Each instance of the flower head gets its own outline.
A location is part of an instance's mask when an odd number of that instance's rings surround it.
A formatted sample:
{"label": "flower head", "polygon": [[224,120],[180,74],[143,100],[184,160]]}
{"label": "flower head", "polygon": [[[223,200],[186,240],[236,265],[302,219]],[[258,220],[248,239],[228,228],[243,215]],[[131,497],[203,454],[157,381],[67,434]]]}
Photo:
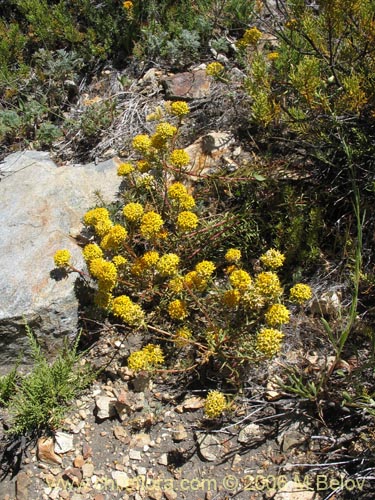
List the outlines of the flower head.
{"label": "flower head", "polygon": [[169,281],[168,286],[168,287],[173,293],[178,294],[182,292],[184,288],[184,278],[181,276],[176,276]]}
{"label": "flower head", "polygon": [[157,263],[156,268],[160,275],[164,277],[168,276],[172,276],[176,274],[180,259],[176,254],[170,253],[162,256]]}
{"label": "flower head", "polygon": [[151,139],[148,135],[144,134],[141,134],[134,137],[132,143],[133,148],[143,154],[145,154],[149,153],[152,143],[151,144]]}
{"label": "flower head", "polygon": [[247,290],[251,284],[252,281],[250,276],[246,271],[242,270],[235,270],[230,274],[229,278],[231,285],[235,288],[241,291]]}
{"label": "flower head", "polygon": [[63,268],[69,266],[69,262],[71,257],[70,251],[66,249],[62,249],[57,251],[56,251],[54,255],[54,262],[56,267]]}
{"label": "flower head", "polygon": [[117,278],[117,270],[115,265],[111,262],[109,262],[102,258],[96,258],[91,261],[89,266],[89,270],[92,276],[100,281],[103,288],[110,290],[115,286]]}
{"label": "flower head", "polygon": [[130,1],[124,1],[123,4],[123,8],[128,11],[133,9],[133,2],[129,0]]}
{"label": "flower head", "polygon": [[207,285],[207,280],[203,276],[199,275],[197,271],[191,271],[184,276],[183,281],[184,286],[188,287],[189,289],[194,290],[199,292],[203,292],[206,289]]}
{"label": "flower head", "polygon": [[110,228],[101,241],[100,245],[103,250],[112,250],[116,249],[123,243],[127,236],[127,232],[125,228],[118,224]]}
{"label": "flower head", "polygon": [[142,159],[144,160],[141,160],[137,161],[137,168],[140,173],[145,173],[152,169],[152,165],[149,161]]}
{"label": "flower head", "polygon": [[200,277],[206,279],[210,278],[216,268],[215,264],[213,262],[204,260],[206,261],[202,261],[195,266],[195,270]]}
{"label": "flower head", "polygon": [[184,101],[176,101],[172,103],[170,107],[172,115],[180,117],[189,114],[190,110],[189,105]]}
{"label": "flower head", "polygon": [[84,259],[85,259],[86,263],[90,263],[93,259],[103,257],[103,252],[101,248],[96,244],[90,243],[85,246],[82,251]]}
{"label": "flower head", "polygon": [[139,203],[134,203],[133,202],[126,204],[123,208],[123,214],[126,219],[131,222],[137,222],[142,216],[144,212],[143,206]]}
{"label": "flower head", "polygon": [[133,303],[129,297],[125,295],[121,295],[113,299],[112,306],[112,311],[114,315],[119,317],[127,324],[131,326],[139,325],[143,321],[144,317],[144,313],[141,307],[137,304]]}
{"label": "flower head", "polygon": [[282,325],[280,324],[288,323],[290,319],[290,312],[284,305],[280,304],[272,304],[266,313],[265,316],[266,323],[271,326]]}
{"label": "flower head", "polygon": [[225,255],[225,260],[230,263],[235,263],[241,260],[241,251],[238,249],[232,248],[227,251]]}
{"label": "flower head", "polygon": [[312,291],[310,287],[305,284],[299,283],[295,285],[290,289],[290,300],[299,304],[302,304],[312,298]]}
{"label": "flower head", "polygon": [[168,308],[168,312],[171,318],[177,320],[181,320],[185,319],[188,315],[188,312],[186,307],[186,303],[181,300],[177,299],[169,303]]}
{"label": "flower head", "polygon": [[126,265],[128,261],[127,260],[126,258],[121,255],[117,255],[112,258],[112,262],[113,262],[117,269]]}
{"label": "flower head", "polygon": [[282,294],[282,290],[278,276],[274,273],[270,271],[264,272],[258,274],[255,281],[255,287],[258,293],[264,296],[269,299],[273,299],[277,298]]}
{"label": "flower head", "polygon": [[189,194],[184,194],[186,195],[181,196],[178,201],[179,207],[182,210],[189,210],[193,208],[196,205],[195,200],[193,196]]}
{"label": "flower head", "polygon": [[280,351],[281,347],[282,340],[284,336],[282,332],[276,329],[270,328],[264,328],[260,330],[257,336],[256,342],[256,346],[259,351],[267,357],[271,358],[275,355]]}
{"label": "flower head", "polygon": [[159,346],[153,344],[149,344],[139,351],[131,353],[128,359],[128,366],[131,370],[135,371],[146,370],[151,370],[158,365],[164,363],[164,356],[162,350]]}
{"label": "flower head", "polygon": [[190,329],[186,327],[182,327],[176,331],[174,340],[175,344],[178,348],[180,348],[184,347],[189,344],[189,341],[192,337],[192,333]]}
{"label": "flower head", "polygon": [[234,290],[229,290],[225,291],[222,297],[222,301],[224,305],[230,308],[233,308],[237,306],[240,300],[241,296],[240,292],[236,289],[232,289]]}
{"label": "flower head", "polygon": [[217,62],[213,62],[209,64],[208,64],[206,68],[206,74],[210,76],[217,77],[221,76],[224,72],[224,67],[221,63]]}
{"label": "flower head", "polygon": [[169,197],[170,198],[174,200],[179,200],[184,196],[187,194],[187,190],[185,186],[181,183],[180,182],[176,182],[172,184],[169,187],[167,192]]}
{"label": "flower head", "polygon": [[144,214],[141,220],[141,227],[140,229],[141,233],[146,239],[150,239],[154,237],[158,234],[162,227],[164,222],[159,214],[153,211],[151,211]]}
{"label": "flower head", "polygon": [[228,406],[226,398],[224,394],[217,390],[213,390],[208,393],[205,403],[204,407],[204,411],[205,415],[209,418],[215,418],[219,417]]}
{"label": "flower head", "polygon": [[240,48],[244,48],[250,45],[255,46],[256,46],[258,42],[262,35],[262,33],[255,27],[254,27],[245,31],[243,37],[239,40],[237,44]]}
{"label": "flower head", "polygon": [[169,160],[172,164],[173,165],[179,168],[181,168],[188,165],[189,164],[191,159],[190,158],[189,154],[183,149],[176,149],[172,151],[170,155]]}
{"label": "flower head", "polygon": [[87,225],[95,226],[97,224],[102,221],[109,220],[109,212],[106,208],[100,207],[89,210],[84,216],[84,223]]}
{"label": "flower head", "polygon": [[117,170],[117,175],[120,176],[126,176],[130,174],[134,171],[134,167],[132,164],[123,162],[125,163],[123,163],[119,164]]}
{"label": "flower head", "polygon": [[156,251],[147,251],[149,252],[145,252],[145,253],[141,258],[146,268],[150,268],[155,265],[159,260],[159,253]]}
{"label": "flower head", "polygon": [[185,232],[193,230],[197,227],[199,219],[198,218],[193,212],[189,211],[183,211],[178,215],[177,220],[177,229],[182,232]]}
{"label": "flower head", "polygon": [[265,266],[271,269],[275,269],[279,268],[283,266],[285,260],[285,256],[282,253],[275,249],[269,249],[268,251],[263,254],[260,258],[260,260],[264,266]]}

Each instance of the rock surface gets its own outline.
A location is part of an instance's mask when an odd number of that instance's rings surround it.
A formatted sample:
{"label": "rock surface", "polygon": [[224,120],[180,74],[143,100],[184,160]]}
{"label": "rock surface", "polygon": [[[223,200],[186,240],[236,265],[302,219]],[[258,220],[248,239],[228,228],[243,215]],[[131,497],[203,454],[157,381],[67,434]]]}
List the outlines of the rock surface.
{"label": "rock surface", "polygon": [[47,152],[26,151],[8,156],[0,166],[0,191],[2,223],[0,227],[0,270],[2,278],[0,284],[0,373],[8,372],[22,349],[26,351],[28,346],[24,326],[26,320],[43,345],[53,355],[64,336],[76,334],[78,311],[78,301],[74,287],[78,274],[71,274],[58,281],[53,278],[53,255],[57,249],[66,248],[70,250],[77,268],[83,267],[81,252],[71,234],[78,235],[83,214],[98,201],[96,190],[106,203],[114,200],[120,184],[113,159],[99,164],[75,165],[58,167],[50,158]]}

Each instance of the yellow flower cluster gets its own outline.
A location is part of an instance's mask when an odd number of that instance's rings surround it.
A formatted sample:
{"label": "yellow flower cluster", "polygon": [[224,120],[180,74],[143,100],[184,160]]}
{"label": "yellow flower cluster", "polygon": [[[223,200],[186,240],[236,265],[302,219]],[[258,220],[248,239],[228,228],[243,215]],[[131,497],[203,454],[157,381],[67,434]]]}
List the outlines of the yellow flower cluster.
{"label": "yellow flower cluster", "polygon": [[69,266],[69,262],[71,257],[70,251],[66,249],[62,249],[57,251],[56,251],[54,255],[54,260],[55,266],[61,268]]}
{"label": "yellow flower cluster", "polygon": [[113,257],[112,261],[116,267],[117,268],[119,268],[125,266],[127,263],[128,262],[126,258],[121,255],[117,255]]}
{"label": "yellow flower cluster", "polygon": [[141,134],[134,137],[132,143],[133,148],[137,151],[143,154],[147,154],[149,152],[152,145],[151,138],[146,134]]}
{"label": "yellow flower cluster", "polygon": [[290,289],[290,300],[297,303],[302,304],[312,298],[312,291],[310,287],[305,284],[299,283],[295,285]]}
{"label": "yellow flower cluster", "polygon": [[84,223],[94,227],[95,232],[99,237],[103,237],[109,230],[113,225],[109,217],[109,213],[107,209],[103,208],[96,208],[87,212],[84,217]]}
{"label": "yellow flower cluster", "polygon": [[267,298],[271,298],[276,299],[282,294],[282,290],[278,276],[274,273],[270,271],[264,272],[258,274],[255,281],[255,287],[258,293],[266,297]]}
{"label": "yellow flower cluster", "polygon": [[93,259],[103,257],[103,252],[101,248],[96,244],[90,243],[85,246],[82,251],[84,259],[85,259],[86,263],[90,263]]}
{"label": "yellow flower cluster", "polygon": [[208,393],[204,406],[204,412],[207,417],[212,419],[220,416],[227,408],[227,401],[225,395],[219,391],[213,390]]}
{"label": "yellow flower cluster", "polygon": [[177,299],[169,303],[168,308],[168,312],[171,318],[177,320],[181,320],[185,319],[188,315],[187,307],[185,302],[179,299]]}
{"label": "yellow flower cluster", "polygon": [[280,304],[272,304],[266,313],[265,316],[266,323],[271,326],[281,325],[289,322],[290,318],[290,312],[284,305]]}
{"label": "yellow flower cluster", "polygon": [[190,110],[189,106],[186,102],[182,101],[177,101],[172,103],[170,107],[172,115],[180,117],[189,114]]}
{"label": "yellow flower cluster", "polygon": [[141,233],[146,239],[150,239],[157,236],[162,227],[164,222],[159,214],[153,211],[151,211],[144,214],[141,221],[141,227],[140,229]]}
{"label": "yellow flower cluster", "polygon": [[139,325],[143,321],[144,317],[144,313],[142,309],[139,305],[134,303],[129,297],[125,295],[121,295],[113,299],[112,306],[112,310],[113,314],[121,319],[125,323],[131,326]]}
{"label": "yellow flower cluster", "polygon": [[118,224],[110,228],[101,241],[100,245],[103,250],[114,250],[118,248],[123,243],[127,236],[127,232],[125,228]]}
{"label": "yellow flower cluster", "polygon": [[279,53],[277,52],[271,52],[267,55],[267,59],[271,61],[275,60],[279,58]]}
{"label": "yellow flower cluster", "polygon": [[225,255],[225,260],[230,263],[235,263],[241,260],[241,251],[238,249],[236,249],[232,248],[227,251]]}
{"label": "yellow flower cluster", "polygon": [[214,271],[215,271],[216,267],[214,263],[210,261],[203,261],[195,265],[195,270],[201,278],[207,279],[210,278]]}
{"label": "yellow flower cluster", "polygon": [[282,338],[283,340],[284,336],[282,332],[276,329],[270,328],[264,328],[260,330],[257,336],[256,342],[256,346],[259,351],[267,357],[271,358],[279,352],[281,348]]}
{"label": "yellow flower cluster", "polygon": [[170,198],[174,200],[178,200],[180,199],[187,194],[187,190],[185,186],[181,183],[180,182],[176,182],[172,184],[169,187],[167,192],[169,197]]}
{"label": "yellow flower cluster", "polygon": [[123,163],[119,164],[117,170],[117,175],[120,176],[126,176],[130,174],[134,171],[134,168],[132,164],[123,162],[125,163]]}
{"label": "yellow flower cluster", "polygon": [[192,209],[195,205],[195,200],[193,196],[189,194],[187,194],[183,196],[178,200],[179,202],[179,208],[183,210],[187,210]]}
{"label": "yellow flower cluster", "polygon": [[188,153],[183,149],[176,149],[172,151],[170,155],[169,160],[172,164],[173,165],[179,168],[186,166],[190,163],[190,157]]}
{"label": "yellow flower cluster", "polygon": [[185,232],[193,230],[197,227],[198,223],[198,218],[193,212],[189,211],[183,211],[178,215],[177,220],[177,229],[182,232]]}
{"label": "yellow flower cluster", "polygon": [[237,42],[237,46],[241,48],[245,48],[249,46],[249,45],[256,46],[258,42],[262,35],[262,33],[255,27],[254,27],[245,31],[245,32],[242,38]]}
{"label": "yellow flower cluster", "polygon": [[263,254],[260,258],[260,260],[264,266],[265,266],[271,269],[275,269],[279,268],[283,266],[285,260],[285,256],[282,253],[275,249],[269,249],[268,251]]}
{"label": "yellow flower cluster", "polygon": [[199,275],[197,271],[191,271],[184,276],[183,282],[186,287],[192,290],[196,290],[197,291],[202,292],[206,289],[207,285],[207,281],[203,276]]}
{"label": "yellow flower cluster", "polygon": [[181,276],[177,276],[170,280],[168,284],[168,288],[173,292],[177,294],[181,293],[184,288],[184,278]]}
{"label": "yellow flower cluster", "polygon": [[235,307],[239,304],[241,296],[240,292],[236,289],[232,289],[234,290],[228,290],[224,292],[222,299],[223,304],[228,307],[230,308],[234,308]]}
{"label": "yellow flower cluster", "polygon": [[142,159],[144,160],[141,160],[137,161],[137,168],[140,173],[145,173],[149,171],[152,167],[151,163],[149,161]]}
{"label": "yellow flower cluster", "polygon": [[133,9],[133,2],[129,0],[130,1],[124,1],[123,4],[123,8],[128,11]]}
{"label": "yellow flower cluster", "polygon": [[123,214],[126,219],[131,222],[137,222],[142,216],[144,212],[143,206],[139,203],[136,203],[132,202],[127,204],[123,207]]}
{"label": "yellow flower cluster", "polygon": [[221,63],[217,62],[213,62],[209,64],[208,64],[206,68],[206,74],[210,76],[215,77],[221,76],[224,72],[224,67]]}
{"label": "yellow flower cluster", "polygon": [[230,280],[231,285],[235,288],[241,291],[244,291],[250,287],[252,281],[250,276],[246,271],[242,270],[236,270],[231,273],[229,278]]}
{"label": "yellow flower cluster", "polygon": [[142,260],[145,264],[146,267],[149,268],[153,266],[158,262],[159,258],[159,253],[156,251],[148,251],[142,256]]}
{"label": "yellow flower cluster", "polygon": [[177,269],[180,261],[180,258],[176,254],[170,253],[162,256],[157,263],[156,269],[162,277],[172,276],[177,273]]}
{"label": "yellow flower cluster", "polygon": [[159,253],[156,251],[148,251],[141,257],[136,260],[133,265],[131,269],[131,273],[135,276],[144,276],[145,272],[154,266],[158,262],[159,258]]}
{"label": "yellow flower cluster", "polygon": [[111,290],[115,286],[117,278],[117,270],[115,265],[111,262],[106,261],[102,258],[94,258],[90,263],[89,268],[91,275],[99,281],[99,286],[104,289]]}
{"label": "yellow flower cluster", "polygon": [[129,368],[134,371],[151,370],[155,367],[164,363],[164,356],[162,350],[159,346],[152,344],[147,344],[142,350],[131,353],[129,357],[127,363]]}
{"label": "yellow flower cluster", "polygon": [[155,132],[151,139],[153,148],[154,147],[157,149],[161,149],[165,147],[168,140],[173,138],[177,132],[177,128],[173,125],[167,122],[162,122],[157,125]]}
{"label": "yellow flower cluster", "polygon": [[179,348],[185,347],[185,346],[189,344],[189,341],[192,337],[192,333],[190,329],[186,327],[181,327],[183,328],[178,329],[175,334],[175,345]]}

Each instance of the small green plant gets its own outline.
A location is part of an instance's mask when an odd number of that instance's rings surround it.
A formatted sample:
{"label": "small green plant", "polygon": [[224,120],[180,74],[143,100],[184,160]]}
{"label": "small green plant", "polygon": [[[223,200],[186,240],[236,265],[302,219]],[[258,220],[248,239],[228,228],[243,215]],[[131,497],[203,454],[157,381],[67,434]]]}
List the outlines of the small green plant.
{"label": "small green plant", "polygon": [[[41,429],[53,429],[59,426],[69,404],[93,379],[93,372],[88,366],[78,364],[82,356],[77,352],[79,336],[71,347],[67,342],[59,352],[55,360],[50,364],[41,350],[30,328],[26,324],[26,331],[30,346],[33,360],[33,367],[31,373],[21,378],[13,388],[13,392],[6,404],[9,410],[10,418],[9,434],[22,434]],[[13,374],[10,380],[14,380],[16,374]]]}
{"label": "small green plant", "polygon": [[17,383],[19,378],[18,371],[19,360],[9,373],[7,375],[0,377],[0,405],[6,406],[10,399],[14,394],[17,388]]}

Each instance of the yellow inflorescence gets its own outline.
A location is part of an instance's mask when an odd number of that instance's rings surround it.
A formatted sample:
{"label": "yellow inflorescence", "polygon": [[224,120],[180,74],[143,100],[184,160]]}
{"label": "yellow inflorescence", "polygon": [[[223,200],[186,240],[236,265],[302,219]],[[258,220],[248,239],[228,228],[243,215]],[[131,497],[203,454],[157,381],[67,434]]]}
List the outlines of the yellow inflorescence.
{"label": "yellow inflorescence", "polygon": [[145,173],[149,171],[152,167],[152,165],[149,161],[145,160],[141,160],[137,161],[137,168],[140,173]]}
{"label": "yellow inflorescence", "polygon": [[147,344],[142,350],[131,353],[128,359],[127,363],[129,368],[134,371],[151,370],[157,366],[164,363],[164,356],[162,350],[159,346],[152,344]]}
{"label": "yellow inflorescence", "polygon": [[175,277],[168,282],[168,288],[174,293],[178,294],[182,292],[184,288],[184,279],[182,276],[179,276]]}
{"label": "yellow inflorescence", "polygon": [[255,287],[258,293],[268,298],[272,298],[273,299],[277,298],[282,294],[282,290],[278,276],[274,273],[270,271],[264,272],[258,274],[255,281]]}
{"label": "yellow inflorescence", "polygon": [[126,219],[131,222],[135,222],[139,220],[142,216],[144,212],[143,206],[139,203],[136,203],[132,202],[130,203],[129,203],[123,207],[123,214]]}
{"label": "yellow inflorescence", "polygon": [[169,197],[170,198],[174,200],[179,200],[183,197],[187,195],[187,190],[185,186],[181,183],[180,182],[176,182],[172,184],[169,187],[167,192]]}
{"label": "yellow inflorescence", "polygon": [[221,76],[224,72],[224,67],[221,63],[217,62],[213,62],[209,64],[208,64],[206,68],[206,74],[210,76],[216,77]]}
{"label": "yellow inflorescence", "polygon": [[101,248],[96,244],[90,243],[84,247],[82,253],[86,263],[90,263],[93,259],[103,257],[103,252]]}
{"label": "yellow inflorescence", "polygon": [[258,42],[262,35],[262,33],[255,27],[254,27],[245,31],[245,32],[243,36],[237,43],[238,47],[244,48],[250,45],[255,46]]}
{"label": "yellow inflorescence", "polygon": [[123,8],[128,11],[133,9],[133,2],[129,0],[130,1],[124,1],[123,4]]}
{"label": "yellow inflorescence", "polygon": [[102,237],[104,237],[113,226],[113,224],[110,219],[104,219],[100,221],[99,221],[94,225],[94,229],[97,236]]}
{"label": "yellow inflorescence", "polygon": [[207,279],[206,279],[198,274],[197,271],[191,271],[184,276],[183,281],[184,285],[189,289],[197,291],[202,292],[206,289],[207,285]]}
{"label": "yellow inflorescence", "polygon": [[238,249],[232,248],[227,251],[225,255],[225,259],[226,261],[231,263],[235,263],[241,260],[241,251]]}
{"label": "yellow inflorescence", "polygon": [[260,330],[257,336],[256,342],[256,346],[259,351],[266,356],[270,358],[275,355],[280,351],[281,347],[282,340],[284,336],[282,332],[276,329],[270,328],[264,328]]}
{"label": "yellow inflorescence", "polygon": [[235,289],[231,290],[229,290],[225,291],[222,297],[222,301],[225,306],[232,308],[236,307],[239,303],[240,301],[241,295],[239,291]]}
{"label": "yellow inflorescence", "polygon": [[132,143],[133,148],[141,153],[146,154],[149,152],[152,144],[151,139],[148,135],[144,134],[141,134],[134,137]]}
{"label": "yellow inflorescence", "polygon": [[153,211],[151,211],[144,214],[141,221],[141,226],[140,230],[142,235],[147,239],[151,239],[157,235],[161,229],[164,223],[160,215]]}
{"label": "yellow inflorescence", "polygon": [[143,321],[144,317],[144,313],[141,307],[133,302],[129,297],[125,295],[121,295],[113,299],[112,306],[112,311],[114,315],[119,317],[127,324],[131,326],[139,325]]}
{"label": "yellow inflorescence", "polygon": [[177,132],[177,127],[167,122],[163,122],[159,124],[158,124],[155,131],[155,134],[161,138],[161,139],[166,140],[174,137]]}
{"label": "yellow inflorescence", "polygon": [[188,315],[188,313],[185,302],[179,299],[177,299],[169,303],[168,308],[168,312],[171,318],[177,320],[181,320],[185,319]]}
{"label": "yellow inflorescence", "polygon": [[284,324],[289,322],[290,318],[290,312],[284,305],[280,304],[273,304],[268,310],[265,315],[265,320],[268,325],[273,326]]}
{"label": "yellow inflorescence", "polygon": [[232,286],[237,289],[241,291],[247,290],[251,284],[252,281],[250,276],[246,271],[242,270],[234,270],[230,275],[229,279]]}
{"label": "yellow inflorescence", "polygon": [[120,176],[126,176],[130,174],[134,171],[134,167],[132,164],[123,162],[125,163],[123,163],[119,164],[117,170],[117,175]]}
{"label": "yellow inflorescence", "polygon": [[216,418],[220,416],[227,408],[227,401],[225,395],[219,391],[213,390],[208,393],[205,403],[204,407],[204,411],[205,415],[209,418]]}
{"label": "yellow inflorescence", "polygon": [[61,268],[69,266],[69,262],[71,257],[70,251],[66,249],[63,249],[56,251],[54,255],[54,262],[56,267],[61,267]]}
{"label": "yellow inflorescence", "polygon": [[189,344],[189,341],[192,337],[192,333],[190,329],[186,327],[182,327],[176,331],[175,338],[175,345],[180,348],[184,347]]}
{"label": "yellow inflorescence", "polygon": [[189,210],[193,208],[196,205],[195,200],[193,196],[189,194],[184,194],[186,195],[181,196],[178,201],[179,203],[179,208],[182,210]]}
{"label": "yellow inflorescence", "polygon": [[182,232],[185,232],[193,230],[197,227],[199,220],[198,218],[193,212],[189,211],[183,211],[178,215],[177,220],[177,229]]}
{"label": "yellow inflorescence", "polygon": [[127,236],[127,232],[125,228],[118,224],[110,228],[106,234],[101,241],[100,245],[103,250],[114,250],[118,248],[123,243]]}
{"label": "yellow inflorescence", "polygon": [[127,263],[128,262],[126,258],[121,255],[117,255],[113,257],[112,261],[116,267],[117,268],[119,268],[125,266]]}
{"label": "yellow inflorescence", "polygon": [[210,261],[203,261],[195,265],[195,270],[201,278],[207,279],[210,278],[214,271],[215,271],[216,267],[214,263]]}
{"label": "yellow inflorescence", "polygon": [[160,275],[164,277],[176,275],[180,259],[176,254],[170,253],[162,256],[157,263],[156,268]]}
{"label": "yellow inflorescence", "polygon": [[172,151],[170,155],[169,160],[172,164],[173,165],[179,168],[186,166],[190,163],[190,157],[188,153],[183,149],[176,149]]}
{"label": "yellow inflorescence", "polygon": [[186,102],[182,101],[177,101],[172,103],[170,107],[171,111],[171,114],[175,116],[184,116],[188,114],[189,114],[190,110],[189,106]]}
{"label": "yellow inflorescence", "polygon": [[299,283],[295,285],[290,289],[290,300],[297,303],[302,304],[312,298],[312,291],[310,287],[305,284]]}
{"label": "yellow inflorescence", "polygon": [[117,278],[117,270],[115,265],[111,262],[106,261],[102,258],[94,258],[90,263],[89,269],[92,276],[100,281],[103,288],[110,290],[115,286]]}
{"label": "yellow inflorescence", "polygon": [[279,58],[279,53],[277,52],[271,52],[267,55],[267,59],[271,61],[275,60]]}
{"label": "yellow inflorescence", "polygon": [[88,225],[94,226],[99,223],[103,221],[109,220],[109,213],[107,209],[102,207],[98,208],[92,209],[87,212],[84,217],[84,223]]}
{"label": "yellow inflorescence", "polygon": [[285,260],[285,256],[282,253],[275,249],[270,249],[260,257],[260,261],[261,261],[263,265],[271,269],[275,269],[279,268],[283,266]]}
{"label": "yellow inflorescence", "polygon": [[141,259],[144,264],[146,268],[150,268],[156,264],[158,262],[159,258],[159,253],[156,251],[148,251],[143,255]]}

